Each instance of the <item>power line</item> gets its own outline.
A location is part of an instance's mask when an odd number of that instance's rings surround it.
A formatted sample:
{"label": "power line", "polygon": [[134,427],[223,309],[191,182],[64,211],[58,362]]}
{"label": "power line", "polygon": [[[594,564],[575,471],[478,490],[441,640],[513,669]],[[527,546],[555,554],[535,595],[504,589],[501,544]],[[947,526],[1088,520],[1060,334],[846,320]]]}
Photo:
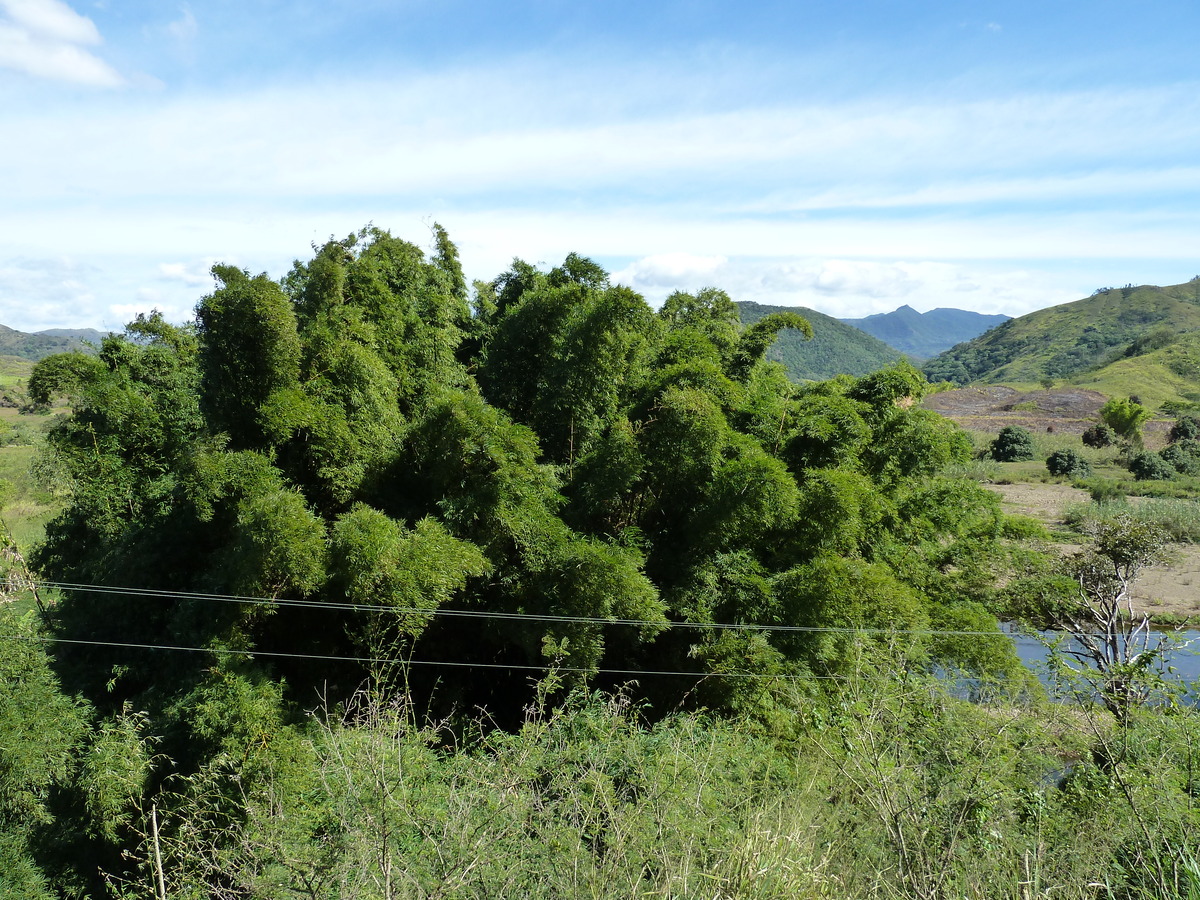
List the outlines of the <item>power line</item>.
{"label": "power line", "polygon": [[38,586],[67,592],[107,594],[169,600],[220,602],[256,606],[361,612],[379,612],[436,617],[577,624],[634,626],[643,628],[760,631],[780,633],[899,634],[926,636],[985,637],[1011,636],[1007,632],[858,626],[812,626],[746,623],[686,622],[623,618],[613,618],[536,613],[440,608],[402,607],[380,604],[367,604],[332,601],[258,597],[241,595],[181,591],[61,582],[39,581]]}
{"label": "power line", "polygon": [[16,642],[49,643],[129,649],[209,653],[234,656],[299,659],[332,662],[349,662],[361,664],[374,664],[510,670],[547,673],[551,672],[637,676],[679,676],[701,679],[714,677],[840,681],[851,680],[849,676],[833,676],[804,673],[773,674],[757,672],[707,672],[576,667],[551,664],[539,665],[441,660],[426,660],[378,657],[365,657],[234,649],[72,639],[38,635],[18,636],[0,637],[0,642]]}

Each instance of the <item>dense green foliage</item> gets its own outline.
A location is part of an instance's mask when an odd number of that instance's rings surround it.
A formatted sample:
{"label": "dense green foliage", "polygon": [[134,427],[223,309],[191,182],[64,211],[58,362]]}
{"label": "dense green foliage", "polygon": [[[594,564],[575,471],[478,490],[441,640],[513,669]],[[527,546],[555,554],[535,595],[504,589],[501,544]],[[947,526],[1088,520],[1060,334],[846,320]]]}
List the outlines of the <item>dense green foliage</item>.
{"label": "dense green foliage", "polygon": [[[799,386],[765,356],[777,331],[821,334],[793,311],[742,324],[736,303],[715,287],[669,297],[658,312],[579,254],[546,272],[523,262],[469,292],[453,243],[435,226],[430,253],[375,228],[325,245],[278,282],[221,265],[190,326],[142,316],[89,354],[50,356],[31,375],[30,394],[71,406],[53,425],[40,468],[67,496],[30,562],[62,590],[42,622],[5,621],[0,666],[23,687],[0,705],[0,856],[18,895],[238,897],[681,895],[812,896],[824,866],[846,871],[823,883],[837,896],[984,895],[1035,849],[1043,826],[1069,831],[1096,808],[1045,782],[1073,751],[1026,710],[995,731],[999,707],[972,707],[941,690],[938,672],[975,696],[1022,704],[1038,694],[991,612],[1000,583],[1027,567],[1029,527],[1003,516],[997,495],[956,474],[973,456],[968,435],[918,402],[927,384],[909,363]],[[1056,883],[1084,886],[1094,874],[1067,851],[1038,855]],[[814,825],[846,828],[865,822],[853,836],[814,843]],[[1097,871],[1146,874],[1097,848]],[[1127,810],[1127,795],[1105,794],[1105,816]],[[996,854],[981,853],[994,833],[1006,842]],[[1137,859],[1166,851],[1143,840]],[[39,643],[54,641],[54,671]]]}
{"label": "dense green foliage", "polygon": [[1168,434],[1169,443],[1200,440],[1200,418],[1188,415],[1183,415],[1178,418],[1171,428]]}
{"label": "dense green foliage", "polygon": [[[455,249],[439,228],[433,257],[383,232],[371,229],[321,248],[279,283],[226,266],[215,266],[216,289],[198,304],[195,327],[176,327],[153,315],[104,340],[97,357],[70,353],[39,362],[29,388],[41,403],[65,395],[74,409],[49,435],[52,468],[73,492],[32,561],[55,582],[250,597],[253,603],[72,590],[55,609],[54,626],[61,636],[119,644],[189,646],[381,659],[411,654],[432,667],[409,675],[411,685],[435,684],[445,703],[463,698],[519,708],[525,693],[509,669],[433,668],[436,663],[566,667],[582,677],[599,669],[665,669],[697,676],[749,667],[786,674],[829,663],[825,650],[765,634],[714,631],[699,625],[843,621],[829,611],[869,584],[895,583],[908,613],[871,611],[871,623],[927,622],[935,605],[959,603],[948,540],[974,512],[932,481],[941,467],[968,459],[971,443],[949,422],[912,404],[925,388],[919,372],[904,363],[858,378],[799,388],[763,357],[778,331],[814,332],[796,312],[775,312],[745,328],[731,299],[716,288],[670,296],[658,313],[589,260],[574,254],[548,273],[522,263],[477,290],[470,307]],[[84,645],[60,653],[68,684],[109,709],[129,699],[140,707],[199,689],[206,663],[173,666],[168,677],[146,666],[146,651]],[[330,678],[344,683],[353,665],[303,666],[283,657],[271,667],[300,698]],[[815,593],[810,574],[831,551],[852,568]],[[973,560],[1003,551],[994,523],[974,535]],[[683,676],[676,686],[646,688],[663,702],[696,682]],[[719,705],[743,703],[706,685],[698,696]],[[992,522],[1000,520],[994,501],[974,496]],[[453,609],[490,615],[476,620],[437,615]],[[863,624],[865,608],[844,621]]]}
{"label": "dense green foliage", "polygon": [[1117,439],[1117,433],[1109,425],[1102,423],[1097,423],[1088,427],[1083,433],[1081,439],[1084,444],[1095,449],[1100,449],[1113,445]]}
{"label": "dense green foliage", "polygon": [[1143,438],[1142,428],[1151,415],[1150,411],[1132,398],[1114,398],[1107,401],[1099,412],[1101,420],[1113,430],[1118,436],[1137,445],[1141,445]]}

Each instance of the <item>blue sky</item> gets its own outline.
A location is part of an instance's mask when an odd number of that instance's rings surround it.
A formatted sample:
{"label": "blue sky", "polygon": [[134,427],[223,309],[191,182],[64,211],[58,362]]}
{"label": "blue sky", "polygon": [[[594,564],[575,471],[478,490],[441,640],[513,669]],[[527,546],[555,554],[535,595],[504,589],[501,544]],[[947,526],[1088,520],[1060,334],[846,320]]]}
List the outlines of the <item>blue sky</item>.
{"label": "blue sky", "polygon": [[1200,72],[1193,49],[1200,9],[1194,2],[1031,2],[657,3],[521,2],[121,2],[117,0],[0,0],[0,323],[23,330],[68,326],[115,328],[152,307],[181,322],[212,283],[206,270],[218,260],[280,277],[316,243],[372,223],[425,247],[435,220],[449,229],[471,278],[494,278],[516,257],[553,266],[572,250],[592,257],[655,303],[674,289],[722,286],[736,299],[811,307],[837,317],[948,306],[1017,315],[1122,283],[1178,283],[1200,273]]}

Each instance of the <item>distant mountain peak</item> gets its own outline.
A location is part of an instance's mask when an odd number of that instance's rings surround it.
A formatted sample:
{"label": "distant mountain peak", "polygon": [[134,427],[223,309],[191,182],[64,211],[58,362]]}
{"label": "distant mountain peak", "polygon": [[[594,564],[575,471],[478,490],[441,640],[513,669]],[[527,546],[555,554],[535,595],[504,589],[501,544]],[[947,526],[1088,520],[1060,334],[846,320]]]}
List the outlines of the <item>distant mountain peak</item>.
{"label": "distant mountain peak", "polygon": [[1003,315],[988,315],[952,308],[939,308],[923,313],[906,304],[889,313],[877,314],[859,319],[841,319],[844,323],[855,326],[892,347],[918,359],[926,359],[937,355],[958,344],[976,337],[1010,318]]}

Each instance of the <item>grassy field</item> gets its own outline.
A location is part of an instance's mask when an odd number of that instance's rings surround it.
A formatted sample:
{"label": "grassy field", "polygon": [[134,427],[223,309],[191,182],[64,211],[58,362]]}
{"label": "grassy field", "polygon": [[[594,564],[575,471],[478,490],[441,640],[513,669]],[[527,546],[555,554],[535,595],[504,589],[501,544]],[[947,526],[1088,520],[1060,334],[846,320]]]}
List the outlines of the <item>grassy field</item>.
{"label": "grassy field", "polygon": [[0,408],[0,515],[23,553],[42,537],[45,524],[57,510],[57,500],[49,490],[39,483],[33,471],[33,465],[39,446],[53,418],[48,415],[25,414],[10,408]]}
{"label": "grassy field", "polygon": [[[1034,460],[1001,463],[980,456],[1003,427],[1014,423],[1006,416],[971,416],[958,419],[971,436],[978,457],[960,470],[960,474],[971,477],[1000,494],[1005,512],[1032,518],[1046,525],[1061,553],[1073,553],[1083,545],[1089,524],[1098,518],[1124,511],[1155,522],[1167,530],[1175,543],[1167,560],[1148,569],[1134,586],[1134,603],[1160,622],[1200,624],[1200,478],[1182,476],[1168,481],[1136,481],[1125,467],[1118,447],[1095,449],[1082,444],[1077,429],[1030,429],[1035,449]],[[1053,451],[1071,448],[1088,460],[1093,472],[1088,478],[1075,480],[1050,474],[1044,461]],[[1156,433],[1147,443],[1153,449],[1164,444],[1164,435]]]}

